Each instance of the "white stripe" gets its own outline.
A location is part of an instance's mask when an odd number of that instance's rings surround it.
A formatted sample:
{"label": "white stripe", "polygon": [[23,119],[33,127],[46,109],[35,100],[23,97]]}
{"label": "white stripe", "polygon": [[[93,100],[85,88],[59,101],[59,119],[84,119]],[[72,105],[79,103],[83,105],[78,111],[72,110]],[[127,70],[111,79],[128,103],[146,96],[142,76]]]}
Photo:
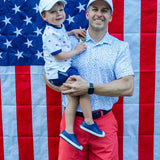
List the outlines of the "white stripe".
{"label": "white stripe", "polygon": [[13,67],[2,67],[1,65],[0,69],[1,81],[1,86],[2,104],[2,117],[3,133],[4,151],[4,159],[7,160],[18,160],[19,158],[18,148],[17,129],[17,124],[16,105],[16,97],[15,92],[16,94],[15,87],[15,68]]}
{"label": "white stripe", "polygon": [[33,130],[33,134],[34,152],[34,160],[48,160],[48,140],[47,125],[46,98],[46,86],[43,80],[43,72],[44,74],[43,66],[32,66],[31,69],[31,84],[32,102],[32,116]]}
{"label": "white stripe", "polygon": [[158,10],[157,11],[157,33],[156,54],[156,73],[155,90],[155,108],[154,119],[155,117],[154,122],[154,160],[160,160],[160,0],[158,0],[157,3]]}
{"label": "white stripe", "polygon": [[134,1],[124,0],[124,40],[128,42],[130,46],[130,51],[132,62],[133,67],[135,75],[134,80],[135,78],[135,83],[134,87],[135,87],[134,91],[134,95],[131,97],[124,97],[124,112],[123,116],[124,120],[124,127],[123,132],[124,130],[123,137],[123,160],[138,160],[138,137],[139,117],[139,78],[140,67],[139,69],[140,63],[140,29],[141,1]]}

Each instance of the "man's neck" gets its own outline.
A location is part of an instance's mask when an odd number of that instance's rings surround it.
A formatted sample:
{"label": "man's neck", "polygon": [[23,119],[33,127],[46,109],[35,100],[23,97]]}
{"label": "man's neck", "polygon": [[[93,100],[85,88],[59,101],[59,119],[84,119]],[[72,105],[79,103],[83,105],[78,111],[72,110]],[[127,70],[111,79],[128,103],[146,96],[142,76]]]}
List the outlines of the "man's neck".
{"label": "man's neck", "polygon": [[102,31],[98,31],[100,30],[95,31],[97,30],[93,30],[90,28],[89,27],[88,31],[91,38],[97,43],[101,41],[107,32],[107,28],[105,32],[104,30]]}

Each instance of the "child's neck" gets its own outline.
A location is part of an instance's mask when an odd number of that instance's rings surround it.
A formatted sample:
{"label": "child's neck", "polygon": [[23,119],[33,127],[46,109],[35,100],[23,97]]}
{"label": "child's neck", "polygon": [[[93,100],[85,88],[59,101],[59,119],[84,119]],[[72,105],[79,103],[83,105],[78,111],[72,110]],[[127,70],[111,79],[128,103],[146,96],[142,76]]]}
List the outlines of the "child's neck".
{"label": "child's neck", "polygon": [[47,24],[55,28],[60,29],[62,28],[62,24],[61,27],[59,27],[55,25],[53,25],[47,22]]}

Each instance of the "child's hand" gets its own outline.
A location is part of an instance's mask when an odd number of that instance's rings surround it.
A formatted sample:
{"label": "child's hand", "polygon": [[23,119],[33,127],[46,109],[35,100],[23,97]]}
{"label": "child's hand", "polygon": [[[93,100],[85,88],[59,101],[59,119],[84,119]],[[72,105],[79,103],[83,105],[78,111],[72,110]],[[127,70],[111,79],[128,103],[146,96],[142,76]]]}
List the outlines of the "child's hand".
{"label": "child's hand", "polygon": [[75,47],[74,51],[75,50],[77,54],[79,54],[84,51],[86,50],[86,46],[83,42],[79,42],[81,43],[77,43],[79,44]]}
{"label": "child's hand", "polygon": [[86,30],[82,29],[75,29],[69,32],[68,33],[69,37],[71,35],[75,35],[78,40],[79,38],[79,36],[83,38],[87,37],[86,36]]}

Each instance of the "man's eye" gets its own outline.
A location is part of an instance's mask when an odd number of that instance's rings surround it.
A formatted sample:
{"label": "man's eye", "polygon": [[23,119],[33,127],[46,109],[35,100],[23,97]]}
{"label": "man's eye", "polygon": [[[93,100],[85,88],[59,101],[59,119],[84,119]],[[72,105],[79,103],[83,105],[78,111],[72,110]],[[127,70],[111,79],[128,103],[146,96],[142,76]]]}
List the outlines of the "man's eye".
{"label": "man's eye", "polygon": [[92,11],[97,11],[97,9],[95,8],[93,8]]}
{"label": "man's eye", "polygon": [[108,9],[104,9],[104,10],[101,11],[103,12],[108,12]]}

